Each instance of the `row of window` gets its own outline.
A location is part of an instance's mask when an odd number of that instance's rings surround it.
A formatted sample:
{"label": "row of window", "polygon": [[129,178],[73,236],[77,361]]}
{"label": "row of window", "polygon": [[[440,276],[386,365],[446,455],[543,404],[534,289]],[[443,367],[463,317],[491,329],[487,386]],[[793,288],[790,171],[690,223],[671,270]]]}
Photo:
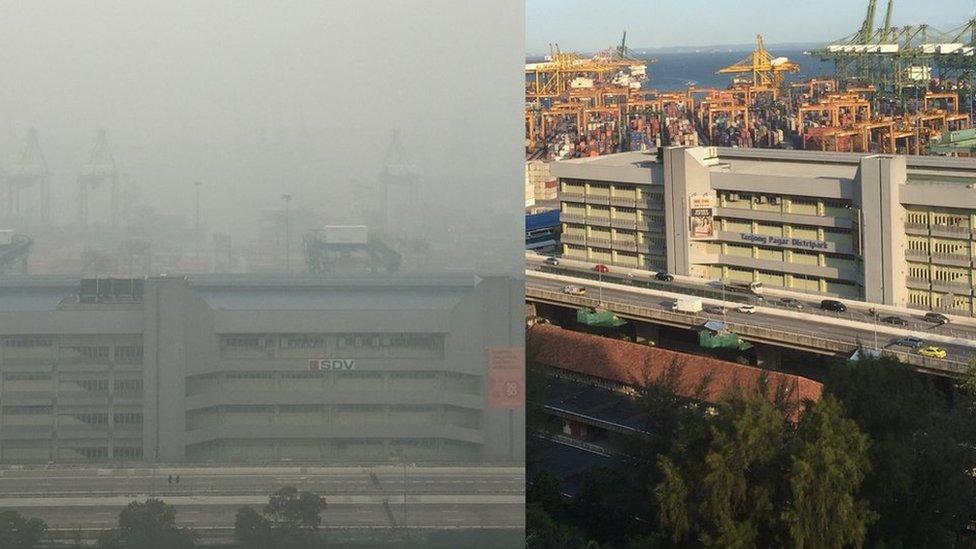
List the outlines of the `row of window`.
{"label": "row of window", "polygon": [[[78,380],[62,379],[61,382],[65,384],[73,384],[89,392],[102,393],[107,392],[109,387],[109,380],[105,379],[86,379]],[[12,382],[15,381],[50,381],[52,378],[52,374],[48,372],[13,372],[3,374],[4,381]],[[140,393],[143,388],[143,379],[116,379],[114,382],[114,391],[117,394],[134,393]]]}
{"label": "row of window", "polygon": [[361,334],[287,334],[278,336],[258,335],[228,335],[222,337],[222,345],[226,348],[269,348],[277,346],[281,348],[305,348],[316,349],[328,347],[333,342],[337,348],[354,347],[434,349],[443,345],[444,336],[440,334],[386,333],[380,334],[365,333]]}

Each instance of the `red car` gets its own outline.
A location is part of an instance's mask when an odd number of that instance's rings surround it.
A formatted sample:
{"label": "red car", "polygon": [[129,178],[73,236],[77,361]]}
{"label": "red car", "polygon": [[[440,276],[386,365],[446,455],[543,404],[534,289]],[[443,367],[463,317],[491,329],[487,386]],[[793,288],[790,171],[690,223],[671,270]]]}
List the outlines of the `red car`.
{"label": "red car", "polygon": [[606,265],[602,264],[598,264],[592,269],[595,271],[601,273],[608,273],[610,270]]}

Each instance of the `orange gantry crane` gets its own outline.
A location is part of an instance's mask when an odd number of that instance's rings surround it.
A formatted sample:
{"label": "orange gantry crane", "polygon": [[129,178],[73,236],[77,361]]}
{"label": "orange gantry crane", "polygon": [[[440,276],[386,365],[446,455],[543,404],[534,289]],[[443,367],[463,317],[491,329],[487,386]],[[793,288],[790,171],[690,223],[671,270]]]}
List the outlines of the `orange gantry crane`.
{"label": "orange gantry crane", "polygon": [[747,57],[731,65],[718,70],[715,74],[751,74],[751,83],[753,87],[758,88],[778,90],[782,88],[786,73],[794,73],[800,70],[799,65],[784,57],[774,57],[765,47],[762,35],[757,35],[756,49]]}

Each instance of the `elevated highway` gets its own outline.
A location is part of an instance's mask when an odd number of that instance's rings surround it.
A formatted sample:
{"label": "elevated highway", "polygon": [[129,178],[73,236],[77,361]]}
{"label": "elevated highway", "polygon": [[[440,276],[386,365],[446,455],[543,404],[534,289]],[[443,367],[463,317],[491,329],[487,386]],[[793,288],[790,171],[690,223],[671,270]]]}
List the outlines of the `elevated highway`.
{"label": "elevated highway", "polygon": [[[709,320],[723,320],[743,339],[750,342],[826,355],[848,356],[859,347],[876,347],[921,370],[946,375],[957,375],[964,371],[970,358],[976,354],[976,339],[965,326],[950,332],[946,327],[930,324],[898,327],[872,322],[872,317],[863,314],[846,316],[821,314],[805,310],[794,310],[758,304],[754,314],[739,313],[731,295],[725,300],[708,297],[701,297],[707,309],[699,313],[687,313],[670,310],[673,299],[688,295],[678,286],[668,291],[622,283],[594,280],[580,276],[542,272],[529,269],[526,273],[526,301],[569,308],[600,307],[611,310],[621,318],[694,330]],[[919,337],[927,343],[947,349],[947,359],[934,359],[921,356],[909,348],[898,346],[895,341],[910,335]],[[570,284],[587,288],[587,296],[569,295],[561,289]],[[716,309],[725,306],[724,314]],[[745,297],[735,296],[741,301]]]}

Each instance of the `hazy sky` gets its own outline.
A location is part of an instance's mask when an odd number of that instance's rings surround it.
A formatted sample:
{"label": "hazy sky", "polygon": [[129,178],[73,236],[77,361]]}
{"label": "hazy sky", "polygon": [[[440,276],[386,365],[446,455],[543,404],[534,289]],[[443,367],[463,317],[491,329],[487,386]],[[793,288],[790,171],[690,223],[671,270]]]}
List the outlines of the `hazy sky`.
{"label": "hazy sky", "polygon": [[[628,30],[628,45],[635,47],[650,47],[674,45],[704,45],[750,43],[759,32],[770,42],[824,41],[845,36],[858,30],[865,15],[867,0],[531,0],[526,0],[526,31],[527,53],[547,52],[549,42],[558,42],[564,50],[598,50],[619,43],[622,31]],[[897,25],[926,23],[944,31],[960,26],[974,14],[976,0],[895,0],[893,18]],[[876,24],[882,23],[887,0],[878,0]]]}
{"label": "hazy sky", "polygon": [[[18,157],[27,129],[34,125],[54,174],[52,211],[61,216],[74,216],[77,170],[87,159],[96,130],[104,127],[120,170],[130,174],[148,203],[162,211],[193,216],[193,181],[200,180],[205,223],[222,230],[248,227],[261,209],[281,208],[281,193],[293,194],[292,208],[305,207],[339,216],[350,207],[352,177],[372,178],[378,173],[392,129],[400,128],[406,150],[423,179],[421,200],[445,202],[479,216],[487,204],[509,204],[515,219],[522,199],[520,156],[522,149],[522,4],[517,0],[408,0],[206,1],[176,0],[0,1],[0,32],[6,44],[0,51],[0,169]],[[104,189],[92,192],[92,216],[104,221]],[[28,195],[21,200],[30,208],[34,200]]]}

